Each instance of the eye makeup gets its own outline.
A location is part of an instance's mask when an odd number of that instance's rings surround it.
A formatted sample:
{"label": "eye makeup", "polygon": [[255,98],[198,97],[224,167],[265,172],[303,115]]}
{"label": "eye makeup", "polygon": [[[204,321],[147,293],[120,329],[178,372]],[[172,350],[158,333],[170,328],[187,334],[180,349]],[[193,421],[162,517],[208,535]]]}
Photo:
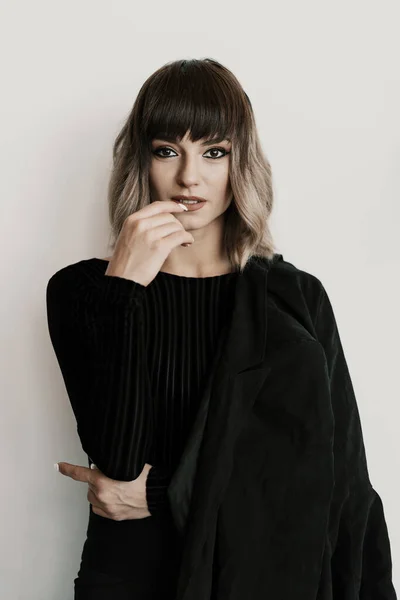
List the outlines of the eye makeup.
{"label": "eye makeup", "polygon": [[[229,151],[222,147],[213,147],[209,149],[205,152],[218,151],[223,153],[223,154],[219,156],[213,156],[205,157],[214,160],[222,158],[230,154],[230,151]],[[159,146],[159,147],[152,149],[152,154],[161,158],[169,158],[173,156],[169,155],[167,156],[165,155],[159,154],[160,152],[165,150],[175,152],[173,149],[167,146]]]}

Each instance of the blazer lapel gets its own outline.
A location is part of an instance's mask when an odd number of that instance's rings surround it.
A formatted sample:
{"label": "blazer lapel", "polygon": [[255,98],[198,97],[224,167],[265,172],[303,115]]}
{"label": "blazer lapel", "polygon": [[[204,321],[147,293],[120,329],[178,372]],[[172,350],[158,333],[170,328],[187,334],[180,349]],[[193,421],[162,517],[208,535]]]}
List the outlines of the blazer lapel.
{"label": "blazer lapel", "polygon": [[273,262],[282,259],[282,255],[275,255],[271,261],[254,256],[247,264],[243,272],[238,275],[231,320],[221,338],[213,369],[202,397],[197,415],[179,464],[167,489],[172,514],[178,530],[186,535],[185,548],[181,572],[181,585],[185,585],[184,580],[198,560],[204,543],[209,533],[209,523],[216,521],[212,517],[219,505],[231,473],[234,442],[240,430],[244,414],[252,405],[268,373],[264,362],[267,330],[267,276]]}

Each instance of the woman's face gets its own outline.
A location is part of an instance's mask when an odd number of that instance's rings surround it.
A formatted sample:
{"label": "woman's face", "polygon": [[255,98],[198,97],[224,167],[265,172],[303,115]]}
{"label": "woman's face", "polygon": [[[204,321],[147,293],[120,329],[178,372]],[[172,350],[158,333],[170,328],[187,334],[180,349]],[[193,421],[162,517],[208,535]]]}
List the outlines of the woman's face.
{"label": "woman's face", "polygon": [[198,210],[178,214],[186,230],[196,230],[204,227],[216,219],[225,212],[232,200],[232,194],[229,177],[229,153],[231,149],[231,142],[225,140],[217,144],[213,144],[208,140],[201,140],[197,142],[189,141],[187,132],[181,142],[173,142],[162,139],[153,139],[151,145],[152,153],[149,174],[151,201],[163,201],[172,199],[175,195],[196,196],[204,198],[207,202]]}

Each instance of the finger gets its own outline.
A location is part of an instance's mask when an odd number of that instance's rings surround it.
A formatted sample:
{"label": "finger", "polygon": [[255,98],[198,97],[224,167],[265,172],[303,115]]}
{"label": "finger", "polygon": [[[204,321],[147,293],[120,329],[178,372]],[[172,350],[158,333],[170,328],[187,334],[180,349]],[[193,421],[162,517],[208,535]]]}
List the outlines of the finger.
{"label": "finger", "polygon": [[[170,200],[163,201],[155,201],[143,207],[140,211],[142,217],[149,217],[160,213],[167,212],[171,213],[173,212],[180,213],[187,212],[187,208],[183,204],[176,201]],[[136,212],[134,212],[130,216],[134,221]]]}
{"label": "finger", "polygon": [[110,519],[112,520],[110,516],[98,506],[92,504],[92,511],[96,514],[105,518]]}
{"label": "finger", "polygon": [[92,470],[87,467],[72,464],[64,462],[59,462],[59,472],[77,481],[93,484],[96,473]]}
{"label": "finger", "polygon": [[[96,488],[96,486],[97,482],[88,482],[88,488],[94,492],[95,492]],[[92,470],[96,470],[99,472],[100,472],[97,466],[93,463],[90,465],[90,469]]]}
{"label": "finger", "polygon": [[93,505],[98,504],[98,499],[95,493],[94,493],[93,489],[89,488],[87,494],[87,499],[89,503]]}

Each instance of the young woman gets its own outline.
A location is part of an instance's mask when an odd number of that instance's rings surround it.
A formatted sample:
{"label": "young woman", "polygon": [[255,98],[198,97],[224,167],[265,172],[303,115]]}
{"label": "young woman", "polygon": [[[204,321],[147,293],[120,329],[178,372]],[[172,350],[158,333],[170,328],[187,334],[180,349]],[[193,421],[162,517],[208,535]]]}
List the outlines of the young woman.
{"label": "young woman", "polygon": [[114,145],[114,167],[109,186],[109,213],[114,238],[110,257],[85,259],[56,271],[47,284],[48,328],[73,409],[82,446],[95,470],[89,482],[89,521],[75,588],[75,599],[278,600],[396,599],[391,579],[390,546],[381,499],[370,483],[358,410],[332,307],[321,281],[276,254],[269,227],[273,193],[270,164],[262,151],[251,103],[236,77],[218,62],[206,59],[174,61],[160,68],[146,80]]}

